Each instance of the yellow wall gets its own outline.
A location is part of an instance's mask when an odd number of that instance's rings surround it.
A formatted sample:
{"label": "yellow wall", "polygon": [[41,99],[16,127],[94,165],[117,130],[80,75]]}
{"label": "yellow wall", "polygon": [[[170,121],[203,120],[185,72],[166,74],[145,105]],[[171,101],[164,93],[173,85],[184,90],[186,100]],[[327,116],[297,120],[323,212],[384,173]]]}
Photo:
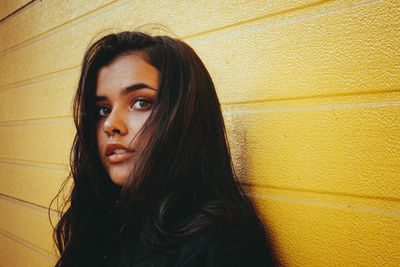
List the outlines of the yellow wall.
{"label": "yellow wall", "polygon": [[[24,1],[2,0],[0,4],[0,20],[29,2],[25,7],[0,23],[0,266],[51,266],[54,262],[51,230],[46,209],[68,172],[68,153],[74,131],[71,120],[71,100],[77,81],[80,61],[89,42],[100,32],[133,29],[145,23],[160,23],[167,26],[192,46],[204,60],[214,79],[223,105],[236,166],[262,213],[282,264],[288,266],[400,266],[400,44],[400,1],[359,0],[335,1],[312,0],[194,1],[161,0],[147,1],[105,0],[76,1],[60,0]],[[56,212],[49,214],[56,221]]]}

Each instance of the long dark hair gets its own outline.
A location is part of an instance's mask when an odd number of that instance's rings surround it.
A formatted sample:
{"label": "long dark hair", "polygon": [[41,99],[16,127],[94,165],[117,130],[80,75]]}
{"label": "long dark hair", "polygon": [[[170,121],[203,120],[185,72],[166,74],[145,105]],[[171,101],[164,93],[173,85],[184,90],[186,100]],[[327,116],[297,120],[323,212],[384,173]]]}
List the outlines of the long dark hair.
{"label": "long dark hair", "polygon": [[[71,176],[74,182],[69,201],[54,231],[54,238],[61,256],[55,266],[67,266],[76,265],[91,253],[88,249],[94,246],[99,235],[104,236],[123,247],[131,239],[139,240],[145,247],[155,249],[165,248],[203,230],[217,226],[230,224],[241,225],[257,234],[264,235],[264,229],[251,202],[241,189],[234,174],[221,109],[211,77],[201,60],[190,46],[180,40],[164,36],[151,36],[138,32],[123,32],[105,36],[91,45],[85,53],[79,82],[74,101],[74,121],[77,130],[71,153]],[[96,124],[95,99],[97,75],[101,68],[111,63],[118,57],[133,53],[137,54],[159,70],[159,88],[153,111],[140,132],[150,136],[130,176],[122,187],[113,184],[107,173],[101,164],[96,142]]]}

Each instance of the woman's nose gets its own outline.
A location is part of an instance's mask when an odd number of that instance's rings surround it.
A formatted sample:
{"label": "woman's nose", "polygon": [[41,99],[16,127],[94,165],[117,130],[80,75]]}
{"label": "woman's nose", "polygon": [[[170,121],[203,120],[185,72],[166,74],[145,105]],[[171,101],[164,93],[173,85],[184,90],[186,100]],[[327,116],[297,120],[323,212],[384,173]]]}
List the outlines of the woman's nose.
{"label": "woman's nose", "polygon": [[104,124],[103,128],[104,132],[105,132],[110,136],[115,135],[113,134],[123,135],[127,134],[128,130],[127,125],[126,127],[126,122],[122,113],[116,109],[113,109],[107,118]]}

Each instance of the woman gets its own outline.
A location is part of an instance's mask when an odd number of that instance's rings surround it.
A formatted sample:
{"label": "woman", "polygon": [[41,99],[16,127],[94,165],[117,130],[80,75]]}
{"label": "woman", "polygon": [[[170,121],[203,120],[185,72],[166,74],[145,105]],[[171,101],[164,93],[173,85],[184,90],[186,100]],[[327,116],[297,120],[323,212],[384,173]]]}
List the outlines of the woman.
{"label": "woman", "polygon": [[70,204],[54,231],[55,240],[61,256],[55,266],[269,266],[273,263],[271,251],[267,244],[264,228],[251,202],[239,187],[233,172],[220,105],[210,75],[200,59],[188,45],[179,40],[163,36],[152,37],[141,32],[124,32],[108,35],[91,45],[84,56],[80,79],[74,102],[74,118],[77,131],[71,154],[71,175],[75,181],[70,198]]}

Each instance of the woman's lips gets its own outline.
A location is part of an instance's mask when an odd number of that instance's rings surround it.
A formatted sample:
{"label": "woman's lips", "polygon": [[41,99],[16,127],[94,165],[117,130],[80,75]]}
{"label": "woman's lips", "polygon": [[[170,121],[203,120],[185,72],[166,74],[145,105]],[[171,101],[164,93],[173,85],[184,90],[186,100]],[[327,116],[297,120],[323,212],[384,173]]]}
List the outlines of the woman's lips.
{"label": "woman's lips", "polygon": [[109,145],[108,143],[105,153],[105,155],[109,163],[118,163],[126,161],[127,159],[133,155],[134,151],[133,149],[130,149],[118,143],[110,143]]}
{"label": "woman's lips", "polygon": [[118,153],[112,154],[107,156],[108,161],[111,163],[118,163],[126,161],[128,158],[132,156],[134,152],[132,151],[126,151],[122,153]]}

